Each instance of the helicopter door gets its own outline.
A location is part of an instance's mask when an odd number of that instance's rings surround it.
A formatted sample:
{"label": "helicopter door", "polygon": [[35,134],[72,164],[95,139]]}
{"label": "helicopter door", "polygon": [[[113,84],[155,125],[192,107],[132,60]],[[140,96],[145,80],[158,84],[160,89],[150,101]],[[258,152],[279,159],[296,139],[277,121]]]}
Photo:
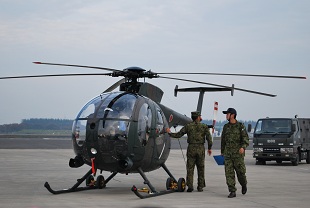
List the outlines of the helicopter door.
{"label": "helicopter door", "polygon": [[165,150],[168,149],[170,149],[170,143],[168,139],[167,140],[167,135],[165,135],[165,130],[168,126],[167,122],[163,114],[163,113],[159,107],[156,108],[157,114],[156,133],[156,137],[155,142],[157,151],[157,155],[158,159],[159,160],[163,159],[166,160],[168,156]]}
{"label": "helicopter door", "polygon": [[152,112],[150,106],[146,103],[144,103],[141,107],[139,112],[138,125],[138,136],[142,146],[146,146],[148,142],[150,134],[152,121]]}

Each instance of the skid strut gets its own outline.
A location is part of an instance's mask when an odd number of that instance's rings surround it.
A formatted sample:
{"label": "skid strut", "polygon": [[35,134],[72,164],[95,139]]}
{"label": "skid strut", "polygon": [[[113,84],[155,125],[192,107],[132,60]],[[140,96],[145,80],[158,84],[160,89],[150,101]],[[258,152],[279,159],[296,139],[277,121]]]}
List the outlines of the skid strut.
{"label": "skid strut", "polygon": [[[185,188],[185,180],[182,178],[181,177],[177,183],[176,180],[173,176],[168,169],[165,164],[162,164],[162,168],[166,171],[170,178],[169,178],[166,180],[170,182],[168,183],[167,181],[167,190],[157,192],[145,175],[141,168],[138,168],[138,171],[144,180],[144,184],[148,185],[150,189],[150,190],[146,188],[138,189],[134,184],[133,187],[131,189],[136,195],[137,196],[142,199],[158,196],[175,192],[176,191],[183,192]],[[142,193],[148,193],[146,194],[140,194]]]}
{"label": "skid strut", "polygon": [[[79,187],[90,175],[91,177],[91,175],[93,171],[91,168],[81,179],[77,179],[77,183],[72,186],[72,187],[68,189],[58,190],[53,190],[50,186],[48,182],[45,182],[44,186],[50,193],[54,194],[58,194],[74,192],[86,190],[102,188],[102,186],[95,185],[83,187]],[[118,172],[114,172],[106,179],[108,180],[104,180],[104,185],[108,183],[117,173]]]}

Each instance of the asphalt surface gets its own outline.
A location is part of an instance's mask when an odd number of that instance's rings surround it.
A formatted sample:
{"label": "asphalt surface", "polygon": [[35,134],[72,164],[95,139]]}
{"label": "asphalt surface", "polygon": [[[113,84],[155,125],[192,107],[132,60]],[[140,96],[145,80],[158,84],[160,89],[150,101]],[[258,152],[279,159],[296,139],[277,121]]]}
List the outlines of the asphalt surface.
{"label": "asphalt surface", "polygon": [[[108,183],[106,188],[83,191],[79,192],[54,195],[47,191],[44,186],[45,181],[49,182],[52,188],[57,190],[69,188],[91,168],[86,165],[76,169],[68,168],[68,161],[74,154],[72,149],[60,149],[52,148],[53,144],[47,149],[25,149],[0,149],[0,181],[1,185],[0,194],[0,208],[38,208],[71,207],[75,208],[82,207],[118,207],[153,208],[170,207],[174,208],[183,207],[212,207],[216,208],[235,207],[241,208],[245,207],[264,208],[286,208],[291,207],[308,208],[310,200],[309,196],[310,188],[310,165],[303,161],[297,166],[292,166],[290,162],[279,164],[275,162],[267,162],[267,165],[261,166],[255,165],[255,161],[252,157],[252,151],[247,151],[245,159],[248,181],[248,192],[245,196],[240,193],[241,187],[237,182],[237,197],[232,199],[227,198],[228,193],[224,173],[224,167],[216,164],[212,157],[206,155],[206,186],[203,192],[178,192],[146,199],[140,199],[130,190],[134,184],[139,188],[147,187],[139,174],[117,175]],[[181,151],[177,149],[172,149],[166,164],[175,178],[186,177],[185,163]],[[159,169],[145,174],[158,191],[165,190],[167,175],[164,170]],[[41,140],[28,140],[35,147],[41,146],[35,143]],[[106,178],[111,174],[103,171],[102,175]],[[213,155],[219,154],[219,150],[214,149]],[[195,187],[197,182],[195,174]]]}

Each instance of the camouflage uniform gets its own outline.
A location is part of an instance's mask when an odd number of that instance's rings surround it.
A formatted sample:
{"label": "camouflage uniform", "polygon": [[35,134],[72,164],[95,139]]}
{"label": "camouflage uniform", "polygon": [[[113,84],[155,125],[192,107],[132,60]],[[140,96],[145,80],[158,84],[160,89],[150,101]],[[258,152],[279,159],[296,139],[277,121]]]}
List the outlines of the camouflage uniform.
{"label": "camouflage uniform", "polygon": [[212,143],[213,145],[212,138],[208,126],[197,121],[194,121],[181,128],[181,130],[177,133],[170,133],[170,137],[178,138],[182,137],[186,133],[188,137],[187,142],[188,142],[187,155],[187,166],[186,164],[187,171],[186,182],[189,189],[193,189],[193,181],[194,169],[195,165],[197,166],[198,178],[198,190],[205,187],[204,171],[205,157],[205,146],[204,148],[205,138],[208,142],[208,150],[212,149]]}
{"label": "camouflage uniform", "polygon": [[243,124],[239,122],[233,124],[229,123],[224,125],[222,134],[221,139],[221,152],[224,156],[226,182],[230,192],[236,192],[235,181],[235,170],[237,175],[238,180],[241,186],[247,186],[247,179],[245,173],[246,173],[246,169],[244,161],[244,154],[239,154],[239,149],[242,148],[246,149],[249,144],[249,140],[248,135]]}

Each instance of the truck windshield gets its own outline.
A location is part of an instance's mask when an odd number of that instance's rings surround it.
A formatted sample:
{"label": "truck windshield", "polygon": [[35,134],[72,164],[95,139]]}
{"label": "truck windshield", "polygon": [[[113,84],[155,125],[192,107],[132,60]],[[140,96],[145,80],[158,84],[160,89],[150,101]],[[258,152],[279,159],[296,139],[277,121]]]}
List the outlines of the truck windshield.
{"label": "truck windshield", "polygon": [[257,134],[266,134],[271,133],[269,134],[280,133],[289,133],[291,132],[291,128],[292,122],[290,119],[261,119],[257,122],[254,133]]}

